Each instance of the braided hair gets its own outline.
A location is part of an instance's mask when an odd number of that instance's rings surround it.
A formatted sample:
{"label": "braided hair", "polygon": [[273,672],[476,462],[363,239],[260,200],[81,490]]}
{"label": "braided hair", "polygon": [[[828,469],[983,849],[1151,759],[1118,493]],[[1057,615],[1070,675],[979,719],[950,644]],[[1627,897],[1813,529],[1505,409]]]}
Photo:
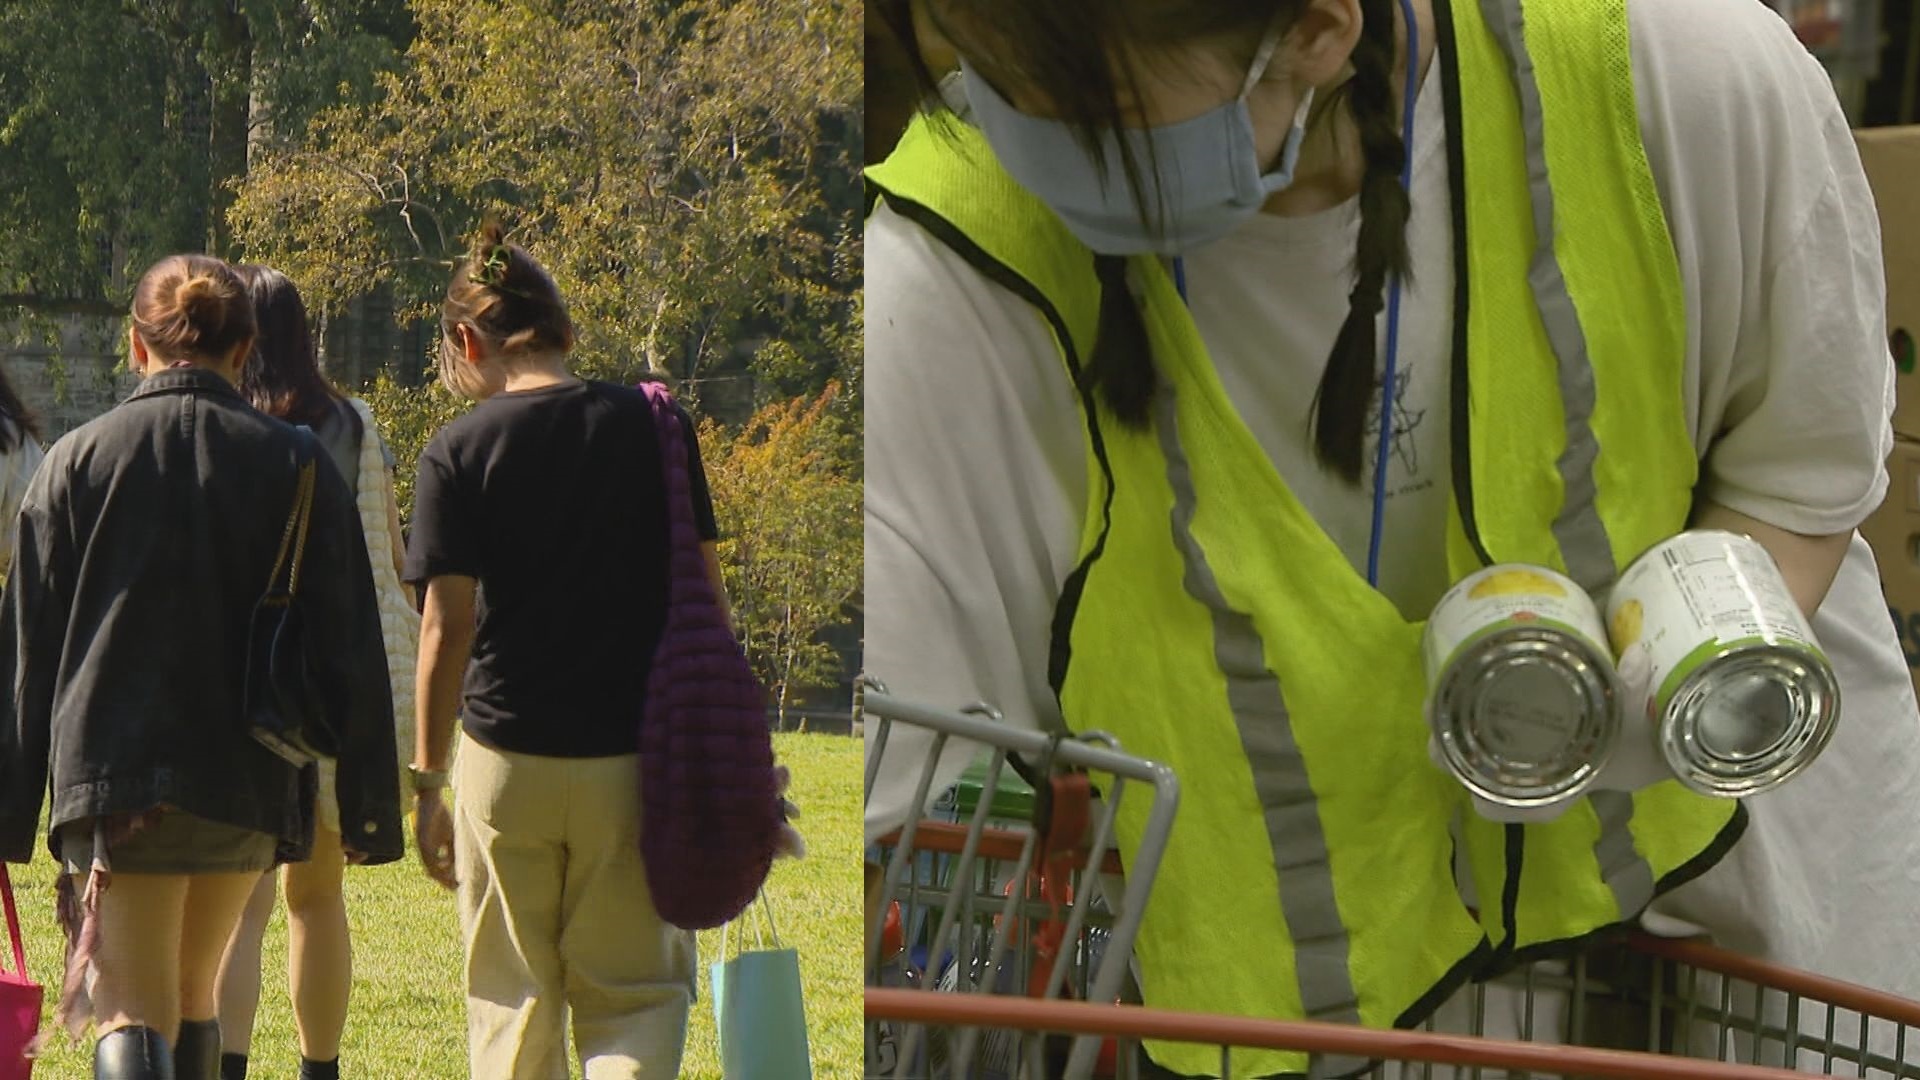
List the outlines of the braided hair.
{"label": "braided hair", "polygon": [[1376,316],[1382,311],[1388,275],[1408,273],[1410,263],[1406,235],[1411,200],[1399,181],[1408,154],[1397,120],[1392,81],[1396,52],[1392,0],[1361,0],[1363,31],[1350,60],[1356,70],[1346,89],[1347,106],[1358,130],[1365,166],[1360,193],[1361,217],[1348,314],[1334,343],[1315,401],[1313,424],[1316,454],[1324,466],[1350,483],[1358,483],[1364,468],[1366,423],[1378,381]]}

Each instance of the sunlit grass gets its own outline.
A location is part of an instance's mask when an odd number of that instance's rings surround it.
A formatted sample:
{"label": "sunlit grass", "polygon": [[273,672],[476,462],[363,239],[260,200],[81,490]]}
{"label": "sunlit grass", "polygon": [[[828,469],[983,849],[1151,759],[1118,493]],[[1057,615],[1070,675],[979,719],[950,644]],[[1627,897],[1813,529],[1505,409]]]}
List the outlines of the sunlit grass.
{"label": "sunlit grass", "polygon": [[[403,1080],[452,1080],[466,1075],[460,940],[452,896],[427,880],[413,856],[392,866],[348,871],[348,903],[355,948],[355,990],[341,1058],[343,1076]],[[791,796],[805,813],[799,824],[811,848],[806,861],[779,863],[768,886],[783,942],[800,952],[815,1076],[823,1080],[860,1075],[861,987],[858,941],[861,741],[840,736],[776,735],[778,753],[795,774]],[[291,1009],[285,988],[286,924],[282,909],[274,914],[265,944],[265,987],[256,1024],[251,1075],[266,1078],[292,1076],[299,1062]],[[50,1014],[64,945],[53,916],[54,865],[43,852],[32,866],[11,868],[21,902],[30,973],[48,989]],[[683,1077],[716,1080],[721,1076],[707,970],[720,948],[718,932],[701,937],[701,999],[694,1005]],[[91,1044],[71,1044],[61,1037],[35,1066],[35,1080],[84,1080],[91,1075]]]}

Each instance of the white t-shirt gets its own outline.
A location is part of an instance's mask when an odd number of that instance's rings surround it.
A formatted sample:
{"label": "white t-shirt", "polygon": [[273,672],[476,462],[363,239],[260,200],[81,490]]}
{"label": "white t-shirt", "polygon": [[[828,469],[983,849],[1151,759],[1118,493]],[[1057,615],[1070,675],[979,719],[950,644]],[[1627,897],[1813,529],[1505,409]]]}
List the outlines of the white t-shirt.
{"label": "white t-shirt", "polygon": [[[1894,374],[1888,357],[1878,222],[1849,128],[1824,71],[1773,12],[1749,0],[1634,0],[1628,5],[1644,141],[1677,249],[1689,322],[1685,411],[1703,465],[1702,496],[1784,529],[1814,536],[1852,531],[1884,498]],[[951,707],[985,699],[1016,725],[1053,729],[1061,721],[1046,675],[1051,615],[1077,554],[1089,473],[1078,401],[1040,314],[882,202],[866,225],[866,668],[898,696]],[[1920,974],[1865,928],[1912,926],[1920,905],[1920,717],[1870,552],[1857,536],[1815,628],[1840,673],[1846,705],[1841,731],[1822,761],[1777,792],[1749,801],[1755,822],[1733,858],[1660,908],[1712,928],[1735,947],[1920,996]],[[1372,494],[1332,479],[1314,463],[1307,423],[1313,393],[1347,308],[1358,201],[1308,217],[1260,216],[1185,259],[1191,310],[1229,395],[1291,488],[1358,568],[1365,568]],[[1448,584],[1443,539],[1450,490],[1448,412],[1453,274],[1444,116],[1436,62],[1422,87],[1415,116],[1411,283],[1403,294],[1380,588],[1411,618],[1423,618]],[[895,730],[866,813],[869,840],[903,821],[930,746],[913,731]],[[955,780],[971,751],[957,746],[940,762],[932,791]]]}

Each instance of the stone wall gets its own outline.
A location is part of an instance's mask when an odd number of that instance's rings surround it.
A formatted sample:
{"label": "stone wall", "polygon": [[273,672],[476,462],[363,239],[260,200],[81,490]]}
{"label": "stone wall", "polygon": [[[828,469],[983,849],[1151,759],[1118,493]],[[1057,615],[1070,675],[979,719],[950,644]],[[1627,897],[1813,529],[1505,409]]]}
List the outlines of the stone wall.
{"label": "stone wall", "polygon": [[38,413],[49,437],[57,437],[106,411],[129,394],[139,380],[125,366],[125,318],[100,314],[67,314],[55,316],[37,316],[0,323],[0,366],[27,405]]}
{"label": "stone wall", "polygon": [[[132,391],[139,380],[127,369],[125,360],[127,319],[118,312],[43,314],[0,313],[0,366],[27,404],[39,414],[50,437],[65,433],[110,409]],[[345,316],[327,321],[321,328],[322,364],[328,376],[344,387],[361,386],[384,368],[411,382],[421,374],[430,325],[403,327],[396,325],[390,310],[361,304]]]}

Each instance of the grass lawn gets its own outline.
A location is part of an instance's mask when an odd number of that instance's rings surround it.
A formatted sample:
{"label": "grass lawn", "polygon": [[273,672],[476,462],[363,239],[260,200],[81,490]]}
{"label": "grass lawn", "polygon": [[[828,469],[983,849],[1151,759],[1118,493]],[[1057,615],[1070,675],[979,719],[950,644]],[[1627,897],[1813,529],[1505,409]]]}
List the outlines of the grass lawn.
{"label": "grass lawn", "polygon": [[[355,990],[342,1056],[343,1076],[385,1080],[451,1080],[466,1075],[460,943],[453,897],[428,881],[411,853],[406,861],[384,867],[348,870],[347,886],[355,952]],[[798,823],[810,846],[806,861],[777,863],[768,890],[785,944],[799,949],[816,1078],[827,1080],[860,1076],[862,987],[859,939],[862,742],[842,736],[777,734],[777,753],[794,771],[793,798],[805,815]],[[286,984],[286,921],[281,910],[270,925],[265,952],[265,985],[254,1038],[252,1075],[267,1078],[291,1076],[297,1068],[298,1054]],[[64,945],[53,916],[53,864],[43,853],[31,867],[11,867],[21,902],[30,973],[48,989],[50,1013]],[[701,936],[701,999],[694,1004],[683,1077],[717,1080],[721,1075],[706,968],[720,947],[718,932]],[[91,1075],[91,1044],[73,1045],[60,1038],[34,1071],[35,1080],[83,1080]]]}

